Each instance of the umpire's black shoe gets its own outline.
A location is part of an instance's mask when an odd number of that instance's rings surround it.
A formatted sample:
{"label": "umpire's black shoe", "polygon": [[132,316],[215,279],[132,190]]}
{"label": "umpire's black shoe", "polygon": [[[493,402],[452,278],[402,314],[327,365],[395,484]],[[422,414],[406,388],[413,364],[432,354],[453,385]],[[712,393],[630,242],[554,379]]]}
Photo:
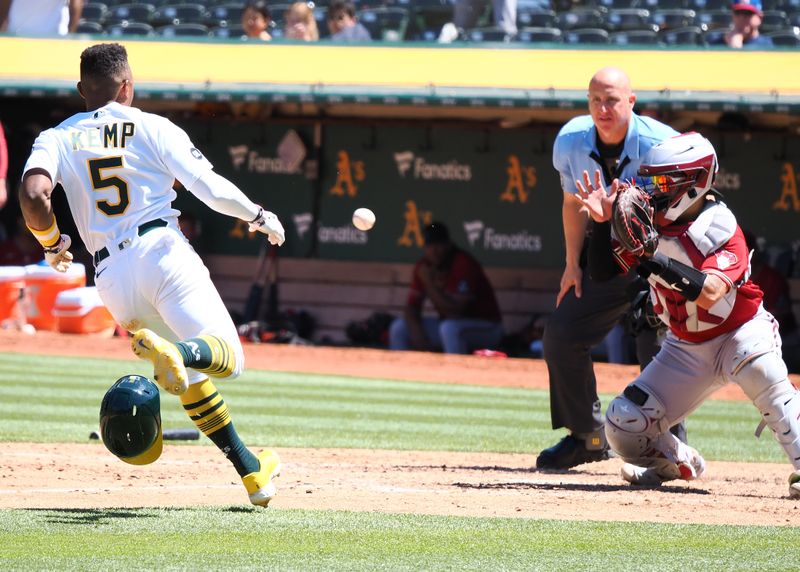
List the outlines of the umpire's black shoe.
{"label": "umpire's black shoe", "polygon": [[604,443],[599,449],[591,450],[587,448],[585,439],[575,437],[570,433],[558,443],[550,448],[543,450],[537,458],[536,463],[537,469],[566,469],[586,463],[607,460],[609,456],[609,447]]}

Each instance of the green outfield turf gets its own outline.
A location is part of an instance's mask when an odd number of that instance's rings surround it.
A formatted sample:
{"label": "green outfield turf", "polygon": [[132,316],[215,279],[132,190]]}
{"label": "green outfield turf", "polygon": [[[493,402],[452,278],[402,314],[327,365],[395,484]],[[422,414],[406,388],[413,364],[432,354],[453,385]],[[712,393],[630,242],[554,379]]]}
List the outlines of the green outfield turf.
{"label": "green outfield turf", "polygon": [[[472,518],[292,510],[258,510],[241,506],[175,509],[0,510],[0,570],[621,570],[795,570],[800,529],[789,527],[712,526],[606,522],[568,522],[533,519]],[[443,384],[414,383],[330,376],[248,371],[239,381],[219,384],[244,439],[255,445],[515,452],[533,454],[556,439],[549,425],[549,405],[546,391]],[[85,442],[97,423],[99,404],[105,390],[117,377],[129,373],[151,374],[148,365],[139,361],[0,354],[0,441]],[[710,459],[786,462],[771,435],[759,441],[751,436],[758,419],[750,403],[710,401],[689,419],[690,440]],[[163,393],[161,402],[166,427],[190,427],[175,397]]]}
{"label": "green outfield turf", "polygon": [[[550,428],[549,404],[547,391],[460,385],[417,383],[321,375],[248,371],[238,380],[218,383],[244,441],[254,445],[286,447],[336,447],[532,453],[552,444],[557,436]],[[131,372],[150,376],[152,371],[144,361],[0,354],[0,441],[83,442],[97,425],[100,401],[107,387],[120,376]],[[768,432],[759,441],[752,436],[759,417],[750,402],[708,401],[689,420],[690,440],[710,460],[768,461],[785,462],[785,455]],[[191,427],[176,397],[162,392],[162,412],[165,428]],[[604,405],[613,396],[603,395]]]}
{"label": "green outfield turf", "polygon": [[0,564],[4,570],[282,570],[409,570],[471,570],[492,571],[515,570],[595,570],[628,572],[642,570],[766,571],[795,569],[800,529],[784,528],[589,522],[581,523],[548,520],[446,517],[327,511],[261,510],[240,507],[199,509],[11,510],[0,512]]}

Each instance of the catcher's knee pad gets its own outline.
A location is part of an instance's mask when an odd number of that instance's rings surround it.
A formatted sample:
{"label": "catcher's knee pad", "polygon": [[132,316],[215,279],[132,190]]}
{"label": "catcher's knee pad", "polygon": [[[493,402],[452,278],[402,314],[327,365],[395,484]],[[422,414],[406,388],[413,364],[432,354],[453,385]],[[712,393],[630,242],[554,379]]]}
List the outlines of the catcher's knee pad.
{"label": "catcher's knee pad", "polygon": [[772,431],[776,439],[784,449],[795,469],[800,469],[800,393],[787,378],[768,387],[752,401],[758,409],[763,420],[756,433],[757,437],[764,425],[768,426]]}
{"label": "catcher's knee pad", "polygon": [[635,384],[631,384],[624,390],[623,394],[614,398],[609,405],[606,414],[607,421],[605,430],[606,438],[611,448],[622,457],[626,459],[636,459],[647,456],[652,452],[654,440],[662,433],[669,429],[665,416],[666,411],[665,407],[658,397],[644,390]]}

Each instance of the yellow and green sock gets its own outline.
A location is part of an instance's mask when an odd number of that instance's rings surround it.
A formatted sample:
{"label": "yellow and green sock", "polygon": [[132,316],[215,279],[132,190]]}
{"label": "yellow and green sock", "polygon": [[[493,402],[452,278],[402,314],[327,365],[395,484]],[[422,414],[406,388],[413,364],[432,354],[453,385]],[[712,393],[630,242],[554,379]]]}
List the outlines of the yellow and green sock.
{"label": "yellow and green sock", "polygon": [[229,344],[221,338],[211,335],[200,335],[200,336],[182,341],[175,344],[183,358],[184,365],[213,377],[227,377],[235,370],[236,364],[235,353]]}
{"label": "yellow and green sock", "polygon": [[257,472],[260,468],[260,463],[257,458],[243,443],[233,425],[227,406],[211,380],[207,379],[199,383],[189,385],[187,391],[180,396],[181,403],[189,416],[197,427],[219,448],[232,463],[240,476],[244,476],[250,473]]}

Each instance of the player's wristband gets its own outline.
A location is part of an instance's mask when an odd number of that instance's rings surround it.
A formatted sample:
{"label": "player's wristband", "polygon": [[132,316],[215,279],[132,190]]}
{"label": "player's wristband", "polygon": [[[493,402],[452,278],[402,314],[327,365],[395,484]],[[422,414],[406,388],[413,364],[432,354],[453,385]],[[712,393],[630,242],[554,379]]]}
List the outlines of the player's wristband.
{"label": "player's wristband", "polygon": [[43,248],[52,248],[59,243],[61,236],[55,217],[53,217],[53,222],[47,229],[41,230],[34,229],[28,226],[29,231],[31,232]]}
{"label": "player's wristband", "polygon": [[684,264],[657,251],[654,256],[643,261],[641,265],[653,274],[658,276],[668,283],[672,288],[684,296],[687,300],[694,301],[700,296],[706,276],[703,272]]}
{"label": "player's wristband", "polygon": [[262,218],[264,211],[263,207],[259,207],[259,209],[258,213],[254,219],[250,221],[248,221],[249,224],[253,224],[257,222],[258,220]]}

